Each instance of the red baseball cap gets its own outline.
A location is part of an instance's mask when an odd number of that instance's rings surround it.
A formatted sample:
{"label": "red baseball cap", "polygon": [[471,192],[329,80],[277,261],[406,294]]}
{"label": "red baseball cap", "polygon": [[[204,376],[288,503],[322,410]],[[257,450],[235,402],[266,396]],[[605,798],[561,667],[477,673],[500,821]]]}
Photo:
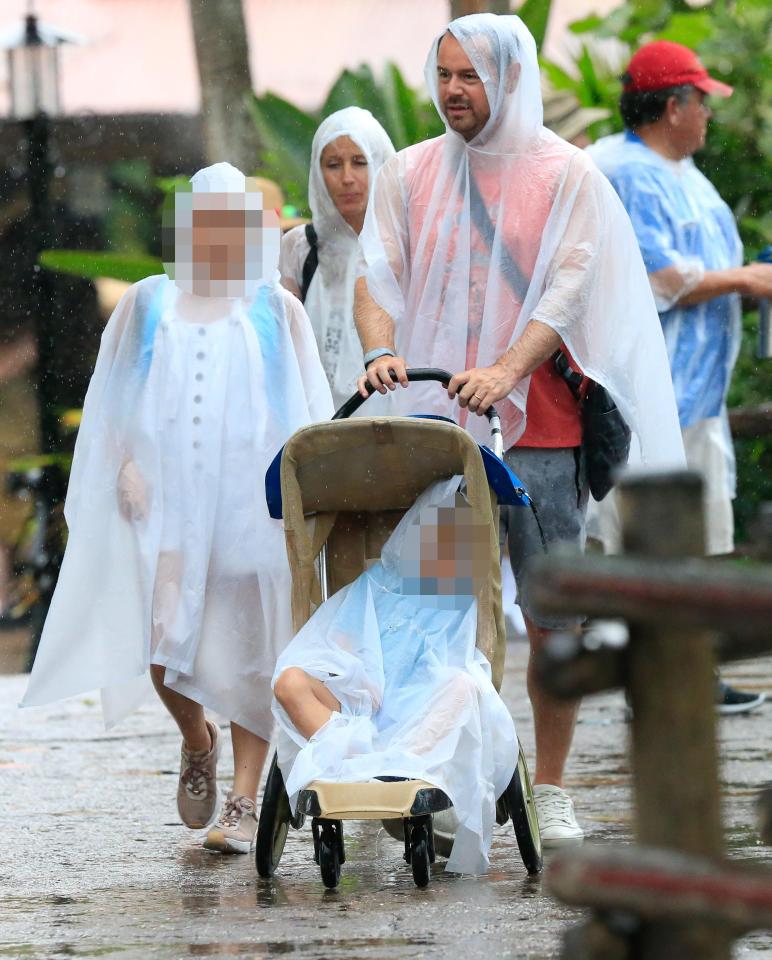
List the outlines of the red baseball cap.
{"label": "red baseball cap", "polygon": [[685,84],[690,84],[706,94],[724,97],[732,96],[733,88],[711,77],[695,53],[684,45],[664,40],[644,44],[633,56],[626,71],[630,79],[624,85],[624,92],[635,92],[654,91]]}

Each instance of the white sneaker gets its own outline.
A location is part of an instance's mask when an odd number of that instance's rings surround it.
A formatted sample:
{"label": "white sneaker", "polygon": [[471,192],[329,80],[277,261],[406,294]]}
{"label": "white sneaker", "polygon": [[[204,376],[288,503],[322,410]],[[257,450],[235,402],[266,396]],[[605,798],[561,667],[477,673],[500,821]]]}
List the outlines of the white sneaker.
{"label": "white sneaker", "polygon": [[564,790],[551,784],[538,784],[533,787],[534,798],[543,847],[551,847],[581,843],[584,837],[584,832],[577,822],[574,812],[572,800]]}

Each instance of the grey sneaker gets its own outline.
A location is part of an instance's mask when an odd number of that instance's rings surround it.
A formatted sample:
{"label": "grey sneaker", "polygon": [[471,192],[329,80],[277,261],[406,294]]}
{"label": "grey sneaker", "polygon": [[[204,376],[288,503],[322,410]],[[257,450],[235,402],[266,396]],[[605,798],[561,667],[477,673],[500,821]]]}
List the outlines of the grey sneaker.
{"label": "grey sneaker", "polygon": [[565,791],[555,785],[547,784],[538,784],[533,787],[534,799],[543,847],[551,847],[581,843],[584,837],[584,832],[576,820],[571,799]]}
{"label": "grey sneaker", "polygon": [[177,797],[177,804],[180,817],[190,829],[201,829],[207,827],[215,817],[218,801],[218,793],[216,779],[216,770],[220,747],[218,727],[212,721],[206,721],[212,740],[212,745],[209,751],[189,751],[183,742],[181,749],[181,761]]}
{"label": "grey sneaker", "polygon": [[249,853],[255,838],[258,826],[255,803],[246,797],[229,793],[218,820],[209,831],[203,845],[205,849],[227,853]]}

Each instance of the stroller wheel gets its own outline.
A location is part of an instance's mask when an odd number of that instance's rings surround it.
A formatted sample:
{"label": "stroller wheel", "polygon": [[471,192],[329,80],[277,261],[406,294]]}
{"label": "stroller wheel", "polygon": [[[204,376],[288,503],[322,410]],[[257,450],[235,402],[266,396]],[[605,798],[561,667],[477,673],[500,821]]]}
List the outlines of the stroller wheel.
{"label": "stroller wheel", "polygon": [[256,839],[256,868],[259,875],[264,878],[271,877],[279,865],[292,819],[289,801],[275,753],[267,777],[260,814]]}
{"label": "stroller wheel", "polygon": [[542,872],[543,864],[541,838],[531,783],[527,765],[521,746],[519,746],[518,764],[504,795],[504,799],[513,824],[518,847],[524,864],[529,875],[537,875]]}
{"label": "stroller wheel", "polygon": [[430,872],[431,854],[429,834],[426,824],[418,824],[412,826],[410,838],[410,858],[414,882],[420,888],[428,886],[431,874]]}
{"label": "stroller wheel", "polygon": [[324,821],[321,826],[318,842],[318,859],[323,883],[329,889],[335,889],[339,883],[341,870],[341,864],[345,859],[342,853],[343,847],[342,822],[338,821]]}

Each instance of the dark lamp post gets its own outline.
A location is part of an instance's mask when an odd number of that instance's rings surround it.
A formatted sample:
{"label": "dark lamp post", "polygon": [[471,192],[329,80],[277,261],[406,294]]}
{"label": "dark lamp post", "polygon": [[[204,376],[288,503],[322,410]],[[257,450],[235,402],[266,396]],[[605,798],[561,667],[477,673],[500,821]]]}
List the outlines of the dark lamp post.
{"label": "dark lamp post", "polygon": [[23,288],[34,310],[38,356],[37,367],[37,382],[43,452],[52,452],[58,446],[58,423],[56,405],[56,386],[52,372],[58,333],[53,301],[54,292],[50,276],[36,264],[40,252],[52,246],[53,214],[49,197],[50,170],[49,151],[49,118],[59,113],[58,46],[75,38],[40,23],[31,9],[23,23],[8,33],[0,41],[7,51],[11,97],[11,117],[21,122],[25,133],[29,203],[26,238],[28,268],[22,278]]}

